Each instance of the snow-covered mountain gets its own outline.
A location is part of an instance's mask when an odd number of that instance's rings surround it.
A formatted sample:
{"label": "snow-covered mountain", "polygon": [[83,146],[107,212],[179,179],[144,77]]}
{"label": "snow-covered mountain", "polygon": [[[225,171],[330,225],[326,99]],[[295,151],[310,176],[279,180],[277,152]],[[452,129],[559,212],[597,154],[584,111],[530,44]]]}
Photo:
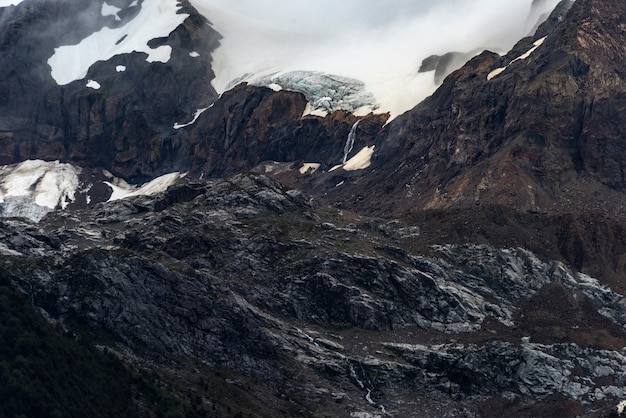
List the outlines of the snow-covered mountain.
{"label": "snow-covered mountain", "polygon": [[[5,185],[4,214],[21,214],[12,203],[15,194],[20,199],[42,200],[35,188],[16,192],[12,178],[23,171],[24,161],[72,161],[75,172],[94,167],[112,171],[119,176],[137,176],[133,181],[139,184],[166,173],[194,168],[179,164],[180,156],[168,166],[162,160],[168,149],[154,151],[139,147],[134,137],[172,136],[170,129],[181,130],[195,124],[204,112],[209,112],[219,94],[226,93],[241,82],[304,94],[307,103],[301,114],[323,116],[340,109],[361,117],[371,112],[390,113],[392,119],[415,105],[436,89],[436,81],[486,46],[503,53],[544,19],[558,0],[516,0],[505,5],[498,2],[448,1],[434,3],[399,0],[389,3],[347,1],[339,5],[327,0],[304,6],[287,0],[273,3],[271,9],[256,2],[227,2],[219,0],[108,0],[84,1],[74,8],[65,8],[64,2],[35,2],[31,0],[13,0],[0,3],[0,18],[12,35],[3,39],[3,53],[17,58],[2,70],[0,95],[4,96],[0,129],[12,133],[3,139],[15,142],[5,148]],[[436,70],[418,72],[425,58],[451,51],[471,51],[443,68],[440,62]],[[54,175],[66,180],[64,165],[40,162],[45,173],[34,183]],[[153,152],[154,168],[132,166],[131,156]],[[310,162],[327,170],[343,162],[309,154]],[[66,197],[56,203],[63,207],[78,186],[70,190],[60,185],[52,192]],[[36,219],[56,205],[36,205],[32,217]],[[35,19],[39,30],[27,32],[23,22]],[[362,143],[356,151],[365,150],[371,158],[374,144]],[[25,140],[38,144],[59,141],[58,145],[24,147]],[[343,129],[350,129],[355,122],[351,119]],[[139,114],[142,121],[127,122]],[[39,9],[46,10],[45,17],[38,17]],[[343,143],[348,132],[337,135]]]}
{"label": "snow-covered mountain", "polygon": [[[59,401],[54,416],[110,416],[91,410],[96,401],[73,389],[81,407],[67,408],[68,396],[57,396],[55,380],[45,381],[26,360],[44,367],[60,363],[37,345],[56,333],[122,359],[138,378],[154,381],[162,389],[163,409],[141,393],[119,401],[150,416],[286,416],[388,417],[615,416],[626,397],[626,147],[625,2],[612,0],[389,0],[355,0],[306,2],[243,0],[0,0],[0,241],[0,313],[21,311],[23,306],[57,325],[37,335],[27,322],[9,320],[0,327],[12,355],[0,350],[0,416],[45,416],[49,409],[30,401],[36,386],[45,402]],[[13,304],[17,291],[5,298],[10,287],[24,293],[24,305]],[[127,386],[145,386],[133,377]]]}

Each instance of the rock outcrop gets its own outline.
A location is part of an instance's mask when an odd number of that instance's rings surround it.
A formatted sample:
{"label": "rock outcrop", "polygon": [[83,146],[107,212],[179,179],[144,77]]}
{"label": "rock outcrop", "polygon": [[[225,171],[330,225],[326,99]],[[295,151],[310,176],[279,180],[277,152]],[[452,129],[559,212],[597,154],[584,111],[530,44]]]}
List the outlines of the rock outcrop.
{"label": "rock outcrop", "polygon": [[[172,47],[172,56],[167,63],[148,63],[145,53],[136,52],[118,55],[93,65],[83,79],[59,87],[52,77],[48,60],[59,46],[74,44],[104,27],[117,27],[133,17],[141,6],[126,4],[119,22],[112,16],[102,16],[102,1],[61,2],[44,1],[31,5],[27,4],[0,9],[3,33],[0,49],[4,64],[0,72],[0,164],[16,163],[28,159],[61,160],[85,167],[103,167],[125,178],[153,176],[180,162],[175,152],[180,145],[169,137],[175,122],[191,118],[196,109],[208,106],[218,98],[210,83],[214,76],[211,66],[211,53],[218,45],[220,36],[188,3],[181,10],[189,15],[166,39],[155,39],[150,46],[154,48],[165,45]],[[87,87],[88,80],[97,80],[98,89]],[[203,55],[190,57],[195,50],[208,51]],[[50,16],[65,16],[51,24]]]}

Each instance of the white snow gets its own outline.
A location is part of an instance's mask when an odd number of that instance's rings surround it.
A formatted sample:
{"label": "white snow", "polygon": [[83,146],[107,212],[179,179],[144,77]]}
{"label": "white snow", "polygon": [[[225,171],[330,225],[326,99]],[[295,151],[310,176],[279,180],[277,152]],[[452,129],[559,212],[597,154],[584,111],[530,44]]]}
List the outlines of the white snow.
{"label": "white snow", "polygon": [[202,113],[212,107],[212,105],[204,108],[198,109],[197,109],[191,121],[186,123],[175,123],[173,126],[174,129],[178,129],[194,124]]}
{"label": "white snow", "polygon": [[21,3],[24,0],[0,0],[0,8],[5,7],[11,6],[15,6]]}
{"label": "white snow", "polygon": [[142,52],[148,54],[147,62],[168,62],[171,54],[171,47],[166,45],[152,49],[147,45],[150,40],[167,36],[186,19],[188,15],[183,13],[176,14],[180,7],[177,2],[169,0],[152,0],[143,2],[140,11],[136,17],[121,27],[113,29],[106,27],[84,39],[76,45],[61,46],[55,49],[55,53],[48,61],[52,76],[59,85],[66,85],[73,81],[84,78],[90,66],[100,60],[105,61],[116,55],[134,52]]}
{"label": "white snow", "polygon": [[117,67],[116,65],[116,72],[122,72],[126,71],[126,66],[122,65],[118,65]]}
{"label": "white snow", "polygon": [[113,191],[108,201],[113,201],[135,196],[150,196],[164,191],[178,180],[186,175],[178,172],[174,172],[156,178],[140,187],[131,185],[120,179],[115,179],[113,183],[107,181],[103,182],[108,185]]}
{"label": "white snow", "polygon": [[114,16],[116,21],[120,21],[121,19],[118,15],[118,14],[122,9],[104,2],[102,6],[101,11],[102,16],[106,17],[109,16]]}
{"label": "white snow", "polygon": [[86,87],[91,88],[97,90],[101,88],[101,85],[96,81],[89,79],[86,85]]}
{"label": "white snow", "polygon": [[507,69],[508,65],[505,67],[501,67],[494,70],[490,72],[487,76],[487,80],[489,81],[503,72]]}
{"label": "white snow", "polygon": [[301,166],[299,170],[300,174],[311,174],[318,170],[321,166],[321,164],[319,163],[304,163],[302,167]]}
{"label": "white snow", "polygon": [[361,149],[355,156],[350,159],[343,165],[343,169],[347,171],[351,171],[360,170],[368,168],[371,164],[371,158],[374,152],[375,145],[367,146]]}
{"label": "white snow", "polygon": [[[6,198],[20,198],[21,205],[30,205],[40,207],[31,211],[21,208],[19,213],[38,213],[31,218],[37,220],[47,211],[60,207],[65,209],[70,202],[74,201],[74,196],[79,184],[78,174],[82,171],[78,167],[56,161],[48,162],[40,160],[28,160],[21,163],[5,166],[0,166],[0,203],[5,203]],[[5,210],[4,216],[14,216]]]}
{"label": "white snow", "polygon": [[201,57],[200,56],[200,55],[197,51],[193,51],[189,53],[189,56],[193,58]]}
{"label": "white snow", "polygon": [[626,401],[621,401],[617,406],[617,412],[618,416],[623,416],[626,411]]}
{"label": "white snow", "polygon": [[307,104],[304,111],[302,117],[310,115],[314,116],[325,117],[328,113],[328,112],[320,108],[314,109],[311,103],[307,103]]}
{"label": "white snow", "polygon": [[511,61],[507,66],[498,68],[492,71],[488,74],[487,79],[489,81],[503,72],[512,64],[517,61],[526,59],[540,46],[545,42],[546,36],[533,43],[533,47],[531,48],[523,54]]}
{"label": "white snow", "polygon": [[339,164],[334,166],[328,171],[331,172],[332,172],[338,169],[343,167],[343,164]]}

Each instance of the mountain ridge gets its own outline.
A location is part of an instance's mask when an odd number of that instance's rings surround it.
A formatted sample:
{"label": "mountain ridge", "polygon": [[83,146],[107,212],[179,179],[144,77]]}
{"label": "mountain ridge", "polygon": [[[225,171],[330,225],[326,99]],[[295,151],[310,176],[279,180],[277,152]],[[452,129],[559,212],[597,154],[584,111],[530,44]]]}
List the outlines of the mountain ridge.
{"label": "mountain ridge", "polygon": [[[571,39],[578,23],[567,23],[584,15],[590,25],[606,34],[616,32],[616,36],[605,41],[608,48],[619,44],[622,34],[618,26],[599,26],[600,17],[587,12],[595,8],[608,13],[619,12],[623,5],[581,1],[575,3],[566,18],[528,58],[514,62],[515,58],[532,49],[533,37],[521,42],[508,56],[502,57],[486,52],[471,60],[463,67],[450,75],[436,93],[386,127],[386,133],[377,146],[372,162],[375,173],[359,180],[367,190],[378,190],[378,202],[393,202],[399,209],[383,206],[383,210],[396,214],[410,206],[429,208],[486,203],[511,205],[528,210],[552,210],[553,206],[568,208],[567,198],[580,200],[580,193],[599,194],[608,208],[615,199],[610,211],[622,212],[624,203],[620,188],[624,186],[620,166],[624,151],[619,144],[620,117],[615,113],[622,101],[623,85],[615,75],[620,71],[612,58],[606,60],[612,67],[598,71],[591,68],[601,66],[599,57],[592,62],[586,52],[576,52],[577,38]],[[498,67],[510,62],[511,66],[490,81],[486,76]],[[609,121],[598,122],[612,111]],[[585,91],[587,96],[580,96],[578,91]],[[589,37],[599,39],[593,32]],[[570,43],[565,41],[569,32]]]}

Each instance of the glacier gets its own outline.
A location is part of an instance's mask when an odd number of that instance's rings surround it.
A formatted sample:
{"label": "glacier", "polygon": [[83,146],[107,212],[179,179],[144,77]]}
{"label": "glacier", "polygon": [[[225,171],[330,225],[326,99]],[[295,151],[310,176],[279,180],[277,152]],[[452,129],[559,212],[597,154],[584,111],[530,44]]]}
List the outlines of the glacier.
{"label": "glacier", "polygon": [[82,171],[79,167],[57,161],[48,162],[40,160],[27,160],[18,164],[0,166],[0,215],[4,217],[26,217],[38,221],[47,213],[59,207],[66,208],[75,198],[75,194],[79,184],[78,174]]}
{"label": "glacier", "polygon": [[[226,0],[191,0],[191,4],[210,21],[223,38],[212,58],[216,77],[212,83],[217,92],[223,92],[238,81],[248,81],[254,84],[276,85],[289,89],[276,80],[276,74],[285,75],[300,71],[342,77],[362,83],[362,92],[375,98],[369,111],[390,113],[391,119],[411,108],[435,91],[437,86],[431,74],[418,73],[419,65],[424,58],[459,50],[468,51],[488,49],[501,53],[508,51],[519,39],[529,34],[559,0],[514,0],[504,3],[497,0],[447,0],[435,2],[397,0],[385,2],[347,0],[340,4],[326,0],[304,5],[284,0],[276,0],[270,8],[266,3],[242,0],[236,3]],[[343,108],[330,101],[312,102],[312,111],[321,110]],[[299,82],[292,90],[303,92],[308,98],[313,87],[304,88]],[[319,98],[332,97],[319,90],[314,96]]]}
{"label": "glacier", "polygon": [[[379,108],[376,97],[371,92],[367,91],[365,84],[359,80],[341,76],[314,71],[293,71],[274,74],[257,78],[250,76],[236,81],[246,81],[259,86],[265,86],[277,90],[286,90],[299,92],[304,94],[310,104],[309,108],[304,114],[317,114],[322,116],[337,110],[342,110],[358,114],[365,114],[375,111]],[[227,89],[233,87],[236,82],[228,85]]]}

